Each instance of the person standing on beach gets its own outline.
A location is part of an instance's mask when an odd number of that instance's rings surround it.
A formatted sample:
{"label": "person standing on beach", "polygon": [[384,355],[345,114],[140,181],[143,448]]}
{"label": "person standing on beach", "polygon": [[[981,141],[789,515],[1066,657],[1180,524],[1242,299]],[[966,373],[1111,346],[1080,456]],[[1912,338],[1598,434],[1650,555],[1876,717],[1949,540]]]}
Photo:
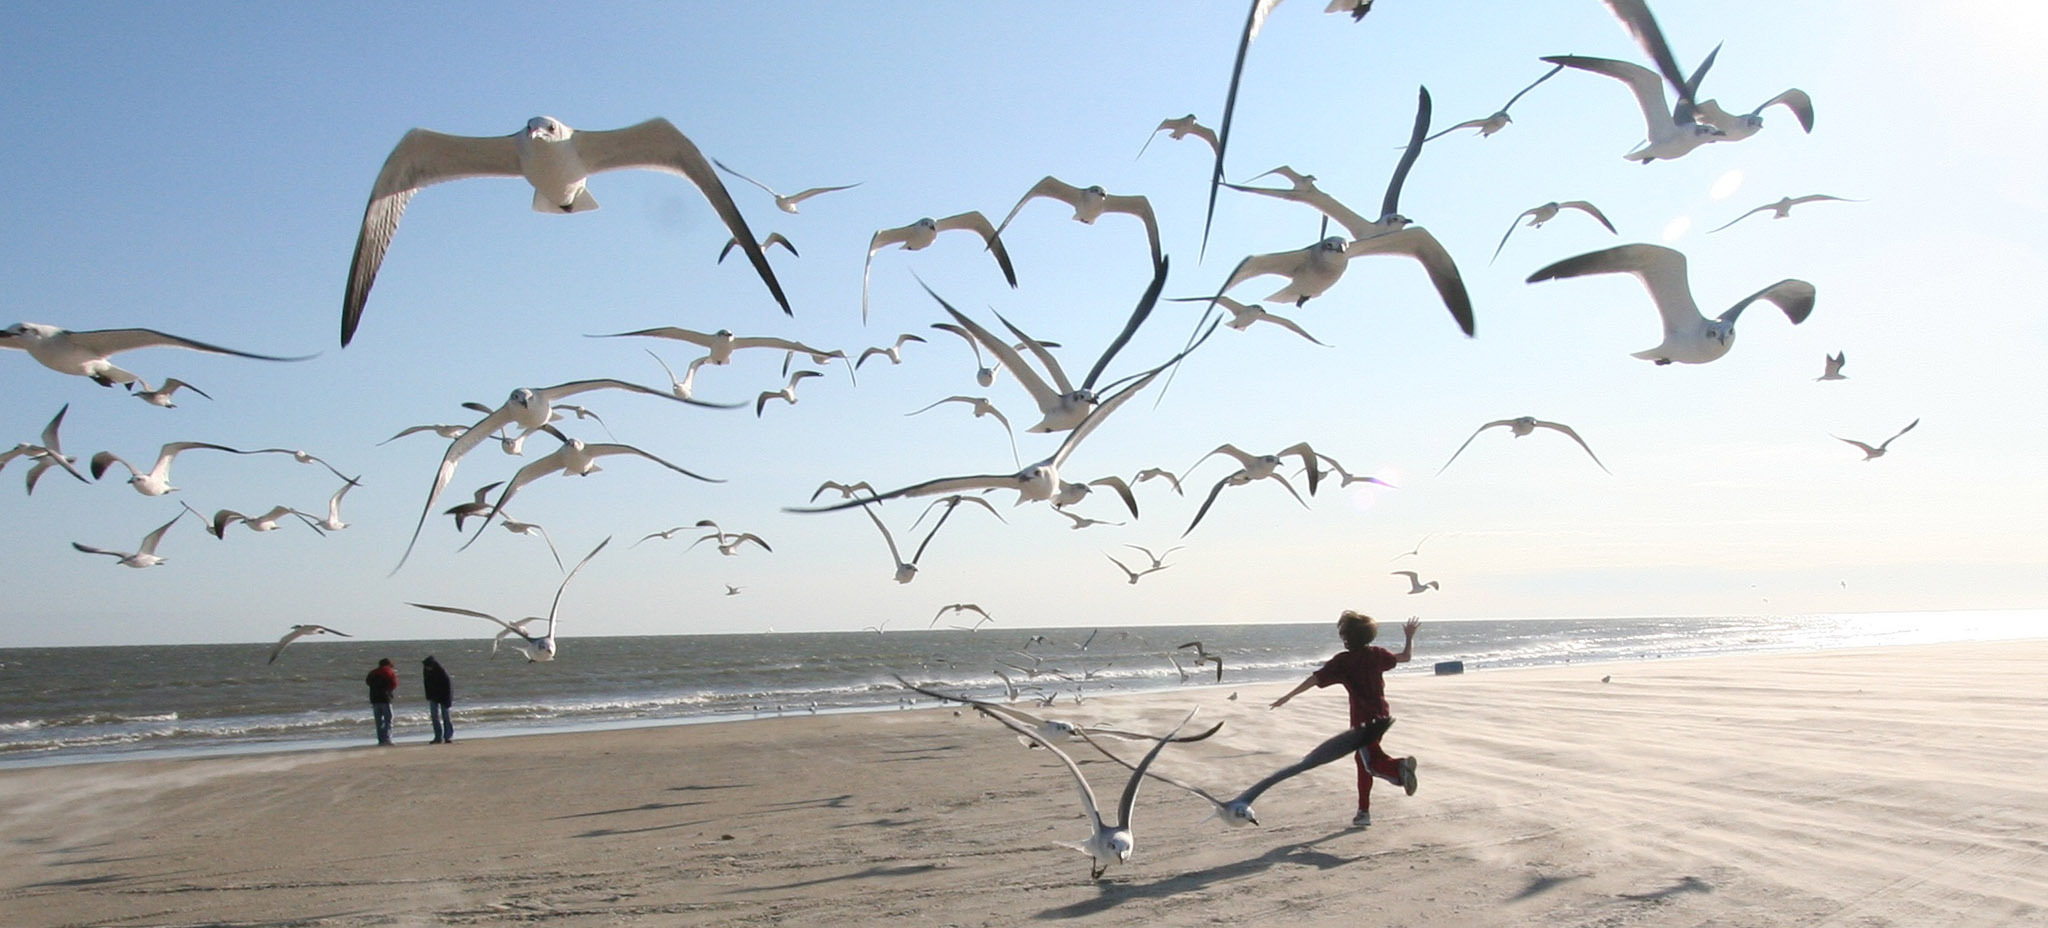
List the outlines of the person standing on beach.
{"label": "person standing on beach", "polygon": [[[1349,722],[1354,728],[1391,715],[1385,696],[1384,672],[1410,660],[1420,618],[1410,617],[1404,625],[1404,649],[1398,653],[1372,645],[1379,628],[1375,619],[1348,609],[1339,618],[1338,633],[1346,648],[1269,706],[1277,709],[1310,687],[1323,687],[1341,683],[1349,693]],[[1416,758],[1412,756],[1396,759],[1386,753],[1377,739],[1355,754],[1358,773],[1358,810],[1352,822],[1354,827],[1370,826],[1369,800],[1373,777],[1378,776],[1400,785],[1408,796],[1416,792]]]}
{"label": "person standing on beach", "polygon": [[453,727],[450,712],[452,701],[452,681],[446,670],[434,656],[430,655],[423,659],[422,686],[428,705],[433,732],[432,744],[453,743]]}
{"label": "person standing on beach", "polygon": [[392,710],[391,699],[398,685],[398,676],[392,661],[386,658],[380,660],[377,666],[366,675],[365,681],[368,687],[378,745],[391,745]]}

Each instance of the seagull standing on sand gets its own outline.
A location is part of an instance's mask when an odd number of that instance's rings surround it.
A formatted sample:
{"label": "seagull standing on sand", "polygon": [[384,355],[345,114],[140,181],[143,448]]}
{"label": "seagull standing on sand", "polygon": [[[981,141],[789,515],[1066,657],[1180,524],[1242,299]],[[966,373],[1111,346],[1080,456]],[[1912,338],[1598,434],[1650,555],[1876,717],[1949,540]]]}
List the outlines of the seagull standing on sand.
{"label": "seagull standing on sand", "polygon": [[1090,226],[1105,212],[1126,213],[1139,219],[1145,224],[1153,265],[1157,266],[1162,259],[1157,220],[1148,198],[1137,195],[1109,195],[1102,186],[1077,187],[1048,175],[1035,184],[1019,201],[996,229],[995,236],[999,239],[1003,231],[1029,201],[1041,197],[1056,199],[1069,205],[1073,210],[1073,220]]}
{"label": "seagull standing on sand", "polygon": [[1513,220],[1492,257],[1496,259],[1520,221],[1525,217],[1529,219],[1526,228],[1539,228],[1555,217],[1564,209],[1576,209],[1586,213],[1594,218],[1611,233],[1618,234],[1615,228],[1599,209],[1587,201],[1576,200],[1560,202],[1553,201],[1525,210]]}
{"label": "seagull standing on sand", "polygon": [[545,213],[577,213],[599,208],[585,185],[590,175],[614,169],[643,168],[683,175],[696,185],[742,247],[777,303],[789,315],[790,306],[757,240],[709,162],[695,144],[665,119],[657,118],[618,130],[576,131],[550,116],[530,118],[523,130],[501,137],[464,137],[415,128],[404,135],[384,163],[370,194],[350,269],[343,307],[341,345],[351,342],[379,268],[410,199],[423,187],[446,181],[481,176],[524,177],[533,188],[533,210]]}
{"label": "seagull standing on sand", "polygon": [[354,637],[348,634],[317,624],[292,625],[291,631],[280,639],[269,654],[266,664],[273,664],[287,646],[301,637],[317,634],[331,634],[343,637]]}
{"label": "seagull standing on sand", "polygon": [[1819,381],[1842,380],[1849,379],[1840,371],[1846,362],[1846,352],[1841,352],[1825,357],[1824,366],[1824,374],[1815,379]]}
{"label": "seagull standing on sand", "polygon": [[862,320],[864,325],[868,314],[868,285],[874,254],[890,245],[900,245],[906,250],[915,251],[929,247],[939,233],[954,230],[971,230],[982,237],[988,250],[993,254],[1011,288],[1017,288],[1017,279],[1008,253],[985,216],[978,211],[969,211],[937,220],[922,218],[907,226],[876,231],[871,239],[863,272],[862,299]]}
{"label": "seagull standing on sand", "polygon": [[1709,234],[1723,230],[1741,221],[1749,216],[1768,211],[1773,212],[1773,219],[1782,219],[1787,218],[1792,207],[1801,204],[1826,201],[1861,202],[1830,195],[1814,194],[1797,197],[1785,197],[1776,202],[1757,207],[1745,213],[1728,223],[1711,230]]}
{"label": "seagull standing on sand", "polygon": [[1539,269],[1526,280],[1530,282],[1622,272],[1636,277],[1646,286],[1663,322],[1664,338],[1660,344],[1632,355],[1664,366],[1674,362],[1694,364],[1708,363],[1725,355],[1732,345],[1736,320],[1746,307],[1760,299],[1778,306],[1795,325],[1805,321],[1813,308],[1816,292],[1811,282],[1786,278],[1746,297],[1711,321],[1701,315],[1690,290],[1685,254],[1661,245],[1629,244],[1576,256]]}
{"label": "seagull standing on sand", "polygon": [[793,195],[784,196],[760,181],[739,172],[713,158],[713,163],[720,169],[760,188],[772,196],[778,209],[788,214],[799,214],[798,204],[809,198],[826,193],[849,189],[860,185],[856,184],[808,188]]}
{"label": "seagull standing on sand", "polygon": [[[493,615],[456,607],[407,603],[417,608],[486,619],[503,627],[507,632],[499,634],[499,641],[509,634],[517,634],[524,643],[512,645],[526,655],[530,663],[555,660],[558,653],[556,636],[559,607],[566,587],[578,572],[608,544],[611,538],[607,537],[563,577],[552,602],[549,613],[546,617],[547,629],[543,635],[536,637],[524,632],[524,625],[539,618],[527,618],[518,623],[508,622]],[[495,654],[497,641],[494,640],[493,650]]]}
{"label": "seagull standing on sand", "polygon": [[1440,585],[1438,581],[1432,580],[1425,582],[1420,581],[1418,573],[1414,571],[1392,571],[1392,575],[1407,577],[1411,588],[1407,591],[1409,595],[1419,594],[1429,590],[1440,590]]}
{"label": "seagull standing on sand", "polygon": [[156,555],[155,551],[164,535],[186,512],[187,508],[181,507],[179,513],[171,520],[148,534],[142,539],[137,552],[129,553],[96,548],[73,542],[74,549],[84,553],[105,555],[117,558],[120,565],[135,568],[143,568],[157,566],[166,562],[167,558]]}
{"label": "seagull standing on sand", "polygon": [[1577,442],[1604,472],[1609,472],[1580,436],[1570,427],[1564,424],[1539,420],[1529,416],[1510,419],[1497,420],[1481,425],[1459,448],[1439,471],[1439,476],[1482,432],[1494,427],[1508,427],[1516,438],[1527,436],[1539,427],[1559,432]]}
{"label": "seagull standing on sand", "polygon": [[1917,426],[1920,420],[1917,418],[1889,439],[1874,447],[1863,442],[1831,436],[1859,448],[1865,453],[1865,461],[1874,460],[1885,455],[1890,443],[1910,431]]}
{"label": "seagull standing on sand", "polygon": [[113,364],[109,356],[122,352],[153,347],[179,348],[260,360],[284,362],[306,360],[314,356],[282,357],[242,352],[152,330],[140,328],[72,331],[48,324],[21,322],[0,330],[0,348],[19,348],[45,367],[65,374],[88,377],[103,386],[138,383],[138,376]]}

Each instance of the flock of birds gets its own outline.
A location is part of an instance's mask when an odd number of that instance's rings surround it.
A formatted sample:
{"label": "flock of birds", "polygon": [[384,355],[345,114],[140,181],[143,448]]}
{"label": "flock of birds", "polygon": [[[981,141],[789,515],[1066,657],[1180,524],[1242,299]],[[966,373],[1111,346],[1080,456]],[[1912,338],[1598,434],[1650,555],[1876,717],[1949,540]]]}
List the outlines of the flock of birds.
{"label": "flock of birds", "polygon": [[[1305,440],[1266,454],[1223,443],[1179,473],[1152,467],[1128,477],[1091,470],[1079,447],[1142,392],[1164,392],[1178,365],[1224,326],[1241,331],[1264,322],[1321,345],[1301,324],[1230,293],[1261,276],[1283,281],[1263,302],[1299,308],[1335,288],[1356,257],[1397,256],[1418,264],[1461,333],[1474,336],[1478,318],[1454,257],[1434,235],[1399,212],[1402,185],[1427,143],[1470,128],[1483,138],[1506,129],[1515,102],[1570,69],[1623,83],[1641,109],[1647,141],[1624,157],[1642,163],[1680,158],[1705,145],[1740,142],[1762,130],[1764,110],[1782,105],[1808,133],[1814,125],[1813,101],[1795,88],[1737,116],[1699,94],[1714,54],[1688,73],[1679,66],[1644,0],[1604,0],[1655,66],[1566,54],[1541,59],[1552,67],[1493,113],[1431,133],[1432,103],[1426,88],[1378,213],[1370,219],[1320,189],[1316,177],[1282,165],[1239,184],[1225,181],[1224,167],[1245,53],[1279,0],[1255,0],[1250,6],[1221,121],[1213,131],[1191,115],[1162,120],[1147,141],[1199,139],[1214,152],[1209,213],[1221,188],[1303,205],[1344,230],[1301,248],[1244,256],[1211,295],[1170,299],[1203,303],[1203,314],[1179,350],[1110,376],[1113,365],[1161,300],[1172,261],[1161,249],[1159,221],[1148,199],[1045,176],[1026,190],[998,223],[976,210],[876,230],[868,242],[860,303],[866,320],[869,276],[882,252],[925,250],[947,232],[972,232],[1010,288],[1019,279],[1003,236],[1034,200],[1057,201],[1087,226],[1110,214],[1144,227],[1152,271],[1123,328],[1076,380],[1052,353],[1058,344],[1036,339],[1000,314],[978,320],[926,286],[936,312],[931,328],[962,340],[974,356],[976,385],[988,389],[1005,370],[1037,410],[1025,433],[1063,435],[1051,453],[1024,464],[1012,420],[988,395],[950,394],[906,415],[958,408],[1005,428],[1015,471],[935,475],[886,489],[828,479],[796,513],[827,513],[859,508],[879,529],[896,583],[912,583],[927,545],[962,503],[1007,521],[987,495],[1005,490],[1018,504],[1045,503],[1080,530],[1113,523],[1073,509],[1103,490],[1130,520],[1140,516],[1137,488],[1153,480],[1183,496],[1183,479],[1216,456],[1231,469],[1213,480],[1180,537],[1190,536],[1227,490],[1275,481],[1302,507],[1334,476],[1343,484],[1385,481],[1352,472]],[[663,326],[588,336],[643,339],[700,350],[681,377],[652,349],[668,383],[654,386],[605,377],[514,389],[498,405],[464,404],[478,416],[451,423],[406,426],[386,441],[427,433],[447,442],[395,574],[409,557],[466,457],[490,441],[525,462],[509,477],[475,489],[468,501],[440,511],[471,544],[491,525],[543,539],[564,575],[547,615],[513,620],[461,606],[410,603],[422,610],[486,620],[531,661],[557,657],[557,615],[569,582],[611,539],[567,568],[544,529],[507,513],[521,490],[547,477],[595,474],[602,460],[638,459],[697,482],[724,482],[629,444],[570,435],[597,412],[568,401],[629,393],[702,409],[734,409],[693,396],[700,368],[727,366],[740,351],[780,352],[786,381],[750,403],[757,418],[775,401],[797,404],[799,385],[839,363],[851,377],[871,361],[899,365],[937,339],[909,331],[855,355],[783,338]],[[580,130],[543,115],[509,136],[463,137],[418,128],[405,134],[376,175],[346,280],[339,337],[344,347],[357,337],[376,277],[412,196],[430,185],[472,177],[518,177],[529,183],[535,211],[568,214],[596,209],[587,181],[605,170],[646,169],[681,175],[698,189],[732,235],[717,260],[739,249],[783,313],[795,314],[767,254],[776,245],[799,257],[787,236],[756,236],[720,174],[762,189],[783,213],[856,184],[813,186],[789,195],[707,157],[675,125],[658,118],[618,130]],[[1216,733],[1143,735],[1033,719],[1004,704],[905,684],[928,696],[964,701],[1067,762],[1095,831],[1076,846],[1090,856],[1094,875],[1130,857],[1133,802],[1146,775],[1203,795],[1232,824],[1257,823],[1250,801],[1281,780],[1353,752],[1375,735],[1348,730],[1229,801],[1150,771],[1168,744],[1199,740]],[[1713,363],[1731,349],[1739,316],[1760,300],[1801,324],[1815,307],[1816,287],[1798,278],[1772,282],[1709,318],[1695,301],[1683,252],[1636,242],[1557,260],[1527,276],[1528,284],[1606,274],[1634,275],[1644,286],[1662,321],[1662,341],[1633,355],[1660,365]],[[317,532],[341,532],[343,499],[361,480],[305,451],[283,448],[240,449],[196,440],[164,443],[147,471],[103,450],[81,471],[60,440],[67,407],[33,440],[0,453],[0,466],[24,459],[30,493],[51,469],[90,484],[118,464],[145,498],[172,493],[170,468],[186,451],[279,456],[322,465],[340,481],[323,513],[279,505],[254,516],[222,507],[210,515],[186,505],[127,551],[72,542],[75,548],[135,568],[161,566],[165,535],[190,513],[220,539],[234,523],[267,533],[295,519]],[[0,347],[19,348],[47,369],[93,380],[168,409],[179,391],[205,392],[173,377],[156,387],[114,363],[113,356],[146,348],[173,348],[271,362],[305,359],[238,350],[143,328],[79,331],[25,321],[0,331]],[[1080,770],[1058,744],[1102,734],[1153,742],[1126,782],[1114,818],[1105,817]],[[643,535],[633,546],[690,535],[728,557],[773,550],[766,538],[703,520]],[[1567,436],[1604,471],[1608,469],[1570,425],[1523,416],[1484,423],[1448,458],[1439,474],[1489,429],[1504,428],[1518,438],[1543,430]],[[1492,255],[1496,260],[1518,228],[1537,229],[1570,209],[1619,234],[1597,205],[1574,200],[1541,204],[1518,213]],[[916,547],[901,546],[878,510],[885,501],[929,499],[912,531],[937,512]],[[1163,553],[1130,544],[1146,561],[1106,556],[1131,584],[1170,567]],[[1761,206],[1712,231],[1719,232],[1761,211],[1783,220],[1794,206],[1844,198],[1812,194]],[[300,637],[342,633],[320,625],[295,625],[268,653],[271,662]],[[969,632],[995,621],[976,603],[943,606],[931,619],[975,613]],[[1917,421],[1878,446],[1842,438],[1874,461]],[[1395,571],[1416,595],[1441,588],[1413,571]],[[1328,10],[1366,16],[1371,0],[1336,0]],[[525,458],[525,443],[539,432],[555,441],[548,451]],[[1821,380],[1843,380],[1844,354],[1829,356]],[[1224,659],[1194,644],[1197,664],[1213,663],[1220,683]],[[1020,690],[998,669],[1010,701]]]}

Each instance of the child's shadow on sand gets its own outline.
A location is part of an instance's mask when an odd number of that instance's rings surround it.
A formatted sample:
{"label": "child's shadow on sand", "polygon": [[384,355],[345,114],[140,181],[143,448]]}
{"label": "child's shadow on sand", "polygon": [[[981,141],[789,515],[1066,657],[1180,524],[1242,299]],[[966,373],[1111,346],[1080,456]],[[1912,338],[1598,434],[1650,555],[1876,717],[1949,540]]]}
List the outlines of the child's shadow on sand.
{"label": "child's shadow on sand", "polygon": [[1204,888],[1215,882],[1255,874],[1283,862],[1327,870],[1355,862],[1363,857],[1341,857],[1314,849],[1316,845],[1353,833],[1355,829],[1345,828],[1315,839],[1278,846],[1255,858],[1229,863],[1207,869],[1180,874],[1146,884],[1097,882],[1099,896],[1040,912],[1036,917],[1042,919],[1064,919],[1105,911],[1129,900],[1145,898],[1164,898]]}

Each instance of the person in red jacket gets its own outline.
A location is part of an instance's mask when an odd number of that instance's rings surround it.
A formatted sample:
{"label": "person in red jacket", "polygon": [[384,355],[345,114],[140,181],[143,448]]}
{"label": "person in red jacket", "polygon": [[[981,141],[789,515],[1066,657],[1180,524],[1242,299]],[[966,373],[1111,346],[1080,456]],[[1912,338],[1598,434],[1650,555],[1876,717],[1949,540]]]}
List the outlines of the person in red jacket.
{"label": "person in red jacket", "polygon": [[377,666],[366,675],[365,681],[369,689],[369,696],[372,707],[378,745],[391,745],[392,710],[391,700],[399,681],[393,662],[387,658],[380,660]]}
{"label": "person in red jacket", "polygon": [[[1296,695],[1312,687],[1323,687],[1342,683],[1349,695],[1349,721],[1354,728],[1391,715],[1385,696],[1384,672],[1410,660],[1419,618],[1411,617],[1404,625],[1405,640],[1403,650],[1397,653],[1371,644],[1379,630],[1375,619],[1347,609],[1340,617],[1337,628],[1346,650],[1337,654],[1290,691],[1273,702],[1270,708],[1279,708]],[[1396,759],[1386,753],[1376,739],[1355,755],[1358,772],[1358,810],[1352,822],[1354,827],[1370,826],[1369,799],[1373,778],[1377,775],[1401,786],[1407,795],[1413,795],[1417,786],[1415,756]]]}

